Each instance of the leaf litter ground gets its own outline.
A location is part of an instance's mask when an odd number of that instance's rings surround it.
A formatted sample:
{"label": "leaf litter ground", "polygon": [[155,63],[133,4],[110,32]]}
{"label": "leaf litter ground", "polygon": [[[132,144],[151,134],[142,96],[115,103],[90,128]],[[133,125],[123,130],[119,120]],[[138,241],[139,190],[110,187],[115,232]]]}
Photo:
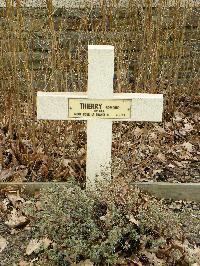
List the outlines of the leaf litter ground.
{"label": "leaf litter ground", "polygon": [[[190,182],[199,182],[200,174],[200,164],[199,157],[200,153],[199,144],[199,108],[198,99],[188,97],[181,101],[173,114],[168,114],[165,110],[163,123],[114,123],[113,128],[113,143],[112,147],[113,169],[113,178],[123,176],[130,180],[137,181]],[[9,120],[5,118],[0,123],[0,182],[65,181],[71,176],[75,177],[80,182],[84,182],[85,178],[86,148],[86,124],[79,122],[36,122],[34,137],[30,126],[32,122],[24,110],[25,124],[20,126],[20,135],[14,122],[9,126]]]}

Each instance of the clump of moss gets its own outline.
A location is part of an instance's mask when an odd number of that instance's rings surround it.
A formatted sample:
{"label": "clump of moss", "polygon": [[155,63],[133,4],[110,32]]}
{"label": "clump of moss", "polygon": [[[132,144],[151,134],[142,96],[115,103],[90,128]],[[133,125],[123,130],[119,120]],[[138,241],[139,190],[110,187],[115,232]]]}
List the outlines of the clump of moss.
{"label": "clump of moss", "polygon": [[[39,231],[39,235],[47,235],[54,243],[49,249],[44,251],[47,259],[58,265],[71,265],[83,260],[89,259],[96,264],[104,264],[114,265],[123,259],[130,258],[134,255],[139,260],[145,264],[151,263],[152,257],[148,255],[154,253],[153,261],[157,255],[162,253],[162,261],[166,258],[165,265],[173,265],[166,262],[169,258],[167,251],[169,249],[170,254],[182,253],[179,245],[171,246],[175,241],[183,241],[183,232],[179,219],[175,216],[173,212],[168,210],[164,207],[158,201],[143,194],[137,189],[125,182],[114,182],[107,185],[99,186],[99,189],[95,191],[83,190],[73,181],[68,181],[65,186],[56,184],[42,190],[40,198],[42,205],[42,211],[37,212],[37,227]],[[173,261],[173,263],[181,259],[183,254],[179,254]],[[184,253],[185,259],[187,254]]]}

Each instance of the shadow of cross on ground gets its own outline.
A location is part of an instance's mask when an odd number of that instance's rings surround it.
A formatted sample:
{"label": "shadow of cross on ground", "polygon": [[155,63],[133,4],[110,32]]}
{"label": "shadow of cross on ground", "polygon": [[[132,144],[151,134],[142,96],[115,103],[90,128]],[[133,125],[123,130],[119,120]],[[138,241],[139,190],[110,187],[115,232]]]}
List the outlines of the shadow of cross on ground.
{"label": "shadow of cross on ground", "polygon": [[88,45],[88,88],[87,93],[79,92],[37,92],[37,118],[44,120],[87,120],[87,148],[86,171],[86,178],[87,186],[96,184],[94,180],[111,179],[111,157],[112,135],[112,121],[145,121],[158,122],[162,121],[163,105],[163,94],[122,93],[113,93],[114,59],[114,47],[109,45]]}

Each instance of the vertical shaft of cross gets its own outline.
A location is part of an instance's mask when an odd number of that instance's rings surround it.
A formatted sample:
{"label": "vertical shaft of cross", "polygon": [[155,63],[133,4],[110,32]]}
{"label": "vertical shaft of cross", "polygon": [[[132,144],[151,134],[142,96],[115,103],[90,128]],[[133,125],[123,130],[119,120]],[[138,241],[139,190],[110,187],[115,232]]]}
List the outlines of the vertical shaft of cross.
{"label": "vertical shaft of cross", "polygon": [[[86,172],[87,184],[93,185],[97,177],[98,180],[105,179],[111,179],[111,158],[112,136],[112,121],[108,120],[98,120],[89,120],[87,123],[87,151]],[[114,64],[114,46],[109,46],[93,45],[88,47],[88,97],[96,99],[113,99],[113,86]]]}

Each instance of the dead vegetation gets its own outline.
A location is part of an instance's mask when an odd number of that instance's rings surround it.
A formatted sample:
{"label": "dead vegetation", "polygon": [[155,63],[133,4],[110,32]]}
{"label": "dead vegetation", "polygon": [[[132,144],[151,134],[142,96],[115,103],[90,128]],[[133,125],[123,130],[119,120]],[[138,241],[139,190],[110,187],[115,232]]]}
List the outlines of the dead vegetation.
{"label": "dead vegetation", "polygon": [[36,122],[36,113],[35,99],[37,90],[50,91],[87,91],[87,44],[111,44],[115,46],[115,67],[114,92],[141,92],[164,93],[165,101],[164,123],[153,125],[134,123],[116,123],[113,127],[113,176],[123,175],[135,180],[144,180],[192,182],[199,182],[198,136],[199,110],[198,102],[199,76],[199,8],[188,5],[182,6],[177,0],[172,8],[164,1],[159,1],[157,7],[153,6],[152,1],[146,1],[144,6],[137,1],[128,1],[128,7],[122,8],[117,0],[100,1],[99,5],[91,4],[81,8],[55,8],[49,0],[44,8],[26,8],[21,1],[16,1],[16,7],[12,6],[11,1],[5,1],[6,7],[0,9],[0,111],[0,182],[13,181],[25,182],[32,181],[65,181],[70,176],[75,176],[80,182],[84,182],[86,140],[85,127],[84,123],[58,121],[54,122]]}

